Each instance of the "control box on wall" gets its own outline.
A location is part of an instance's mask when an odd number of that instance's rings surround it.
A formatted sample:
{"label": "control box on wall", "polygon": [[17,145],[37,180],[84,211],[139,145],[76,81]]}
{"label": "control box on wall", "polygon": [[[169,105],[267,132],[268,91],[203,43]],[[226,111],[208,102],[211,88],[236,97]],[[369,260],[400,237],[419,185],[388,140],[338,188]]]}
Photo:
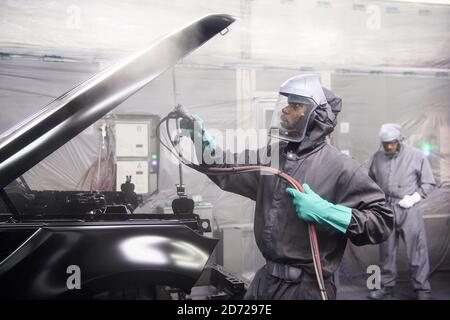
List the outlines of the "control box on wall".
{"label": "control box on wall", "polygon": [[158,115],[128,114],[115,114],[110,116],[114,127],[115,139],[116,177],[116,190],[120,190],[121,184],[125,182],[127,176],[131,176],[131,182],[135,184],[135,192],[139,194],[149,195],[157,191],[158,185],[159,161],[159,142],[156,136],[155,128],[159,120]]}

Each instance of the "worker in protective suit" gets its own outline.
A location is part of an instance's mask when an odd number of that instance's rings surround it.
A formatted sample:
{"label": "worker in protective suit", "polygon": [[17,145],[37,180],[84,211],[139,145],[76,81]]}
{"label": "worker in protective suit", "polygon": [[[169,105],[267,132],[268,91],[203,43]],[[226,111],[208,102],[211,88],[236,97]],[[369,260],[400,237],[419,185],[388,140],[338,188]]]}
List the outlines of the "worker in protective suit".
{"label": "worker in protective suit", "polygon": [[[391,210],[385,206],[385,197],[379,187],[369,178],[365,169],[349,157],[325,142],[325,138],[332,132],[337,122],[336,118],[341,109],[341,100],[330,91],[321,87],[318,75],[299,75],[288,80],[280,87],[277,108],[273,114],[270,134],[279,141],[279,169],[303,183],[305,194],[288,187],[287,182],[275,176],[256,173],[246,173],[235,175],[212,175],[208,177],[222,189],[241,195],[256,201],[254,228],[257,245],[267,262],[255,275],[244,299],[321,299],[321,294],[316,280],[308,233],[308,223],[315,223],[318,238],[325,283],[328,299],[336,299],[336,289],[333,279],[333,274],[338,268],[346,246],[347,238],[357,245],[375,244],[386,240],[393,228],[393,216]],[[214,142],[203,130],[203,149],[211,147],[220,153]],[[235,164],[216,165],[231,168]],[[182,125],[185,129],[189,129],[187,125]]]}
{"label": "worker in protective suit", "polygon": [[392,297],[397,274],[396,269],[396,259],[399,237],[401,236],[404,240],[412,278],[412,283],[418,299],[430,299],[431,291],[428,279],[429,275],[429,260],[425,229],[419,202],[430,194],[436,184],[429,163],[425,155],[418,150],[404,143],[401,128],[398,124],[383,124],[378,135],[383,147],[374,154],[368,175],[382,188],[386,195],[387,203],[394,213],[395,228],[388,240],[380,245],[380,255],[382,266],[382,273],[381,277],[382,289],[370,292],[370,299],[383,299]]}

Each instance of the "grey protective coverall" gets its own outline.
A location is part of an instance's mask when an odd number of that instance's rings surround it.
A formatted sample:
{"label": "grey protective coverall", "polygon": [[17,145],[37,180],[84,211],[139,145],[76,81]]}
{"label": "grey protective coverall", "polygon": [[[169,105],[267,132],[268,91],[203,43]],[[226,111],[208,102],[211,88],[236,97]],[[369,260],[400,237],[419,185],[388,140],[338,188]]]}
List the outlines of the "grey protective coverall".
{"label": "grey protective coverall", "polygon": [[369,171],[369,175],[382,189],[386,193],[387,203],[394,213],[395,228],[388,240],[380,245],[380,257],[382,265],[382,286],[387,287],[394,287],[396,279],[396,259],[399,237],[404,238],[414,290],[430,291],[430,285],[428,280],[429,272],[429,258],[424,223],[420,206],[418,203],[408,209],[400,207],[398,203],[405,196],[418,192],[423,199],[433,190],[436,184],[427,157],[418,150],[401,142],[399,152],[394,156],[389,156],[381,149],[375,153]]}
{"label": "grey protective coverall", "polygon": [[[357,245],[376,244],[387,239],[393,227],[393,215],[390,209],[385,206],[385,196],[378,186],[368,177],[366,169],[352,159],[333,147],[325,143],[325,137],[332,132],[336,122],[336,117],[341,108],[341,99],[324,88],[328,103],[315,109],[315,117],[309,126],[307,136],[300,144],[291,143],[280,146],[280,169],[293,177],[301,183],[308,183],[311,188],[323,198],[335,204],[340,204],[352,208],[352,217],[346,235],[328,226],[316,225],[326,289],[329,299],[335,299],[336,289],[331,277],[338,268],[346,246],[347,238]],[[315,277],[308,234],[307,224],[298,217],[292,203],[292,198],[286,193],[287,183],[275,176],[256,173],[246,173],[235,175],[221,176],[213,175],[209,176],[221,189],[242,195],[256,201],[254,228],[257,245],[268,263],[257,272],[246,294],[246,299],[320,299],[320,293]],[[277,265],[289,265],[301,270],[302,274],[296,279],[287,279],[273,274],[273,262]]]}

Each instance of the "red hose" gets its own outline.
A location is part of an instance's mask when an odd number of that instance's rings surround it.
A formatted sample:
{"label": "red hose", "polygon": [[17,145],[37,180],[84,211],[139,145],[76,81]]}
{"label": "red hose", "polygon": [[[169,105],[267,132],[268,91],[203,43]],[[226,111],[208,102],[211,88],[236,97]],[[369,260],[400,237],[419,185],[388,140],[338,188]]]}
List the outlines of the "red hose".
{"label": "red hose", "polygon": [[[205,169],[206,172],[217,173],[244,173],[249,172],[262,171],[269,172],[278,176],[287,181],[297,190],[304,193],[304,189],[300,183],[292,177],[285,173],[277,169],[269,167],[261,166],[240,166],[242,167],[220,168],[209,168]],[[321,263],[319,247],[318,242],[317,233],[314,225],[308,222],[308,230],[309,234],[312,253],[316,276],[321,294],[323,300],[327,300],[327,295],[324,283],[322,267]]]}

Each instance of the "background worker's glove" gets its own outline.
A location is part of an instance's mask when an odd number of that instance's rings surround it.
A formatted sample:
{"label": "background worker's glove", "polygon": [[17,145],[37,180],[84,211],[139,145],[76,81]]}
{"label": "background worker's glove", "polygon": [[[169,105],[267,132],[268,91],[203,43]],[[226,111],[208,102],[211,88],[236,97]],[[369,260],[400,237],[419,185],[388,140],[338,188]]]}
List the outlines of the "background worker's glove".
{"label": "background worker's glove", "polygon": [[351,208],[345,206],[333,204],[323,199],[310,188],[307,184],[303,184],[305,194],[293,188],[287,188],[286,192],[290,194],[293,198],[293,203],[298,216],[303,220],[310,223],[316,223],[333,227],[343,233],[346,232],[351,219],[352,213]]}
{"label": "background worker's glove", "polygon": [[196,114],[192,115],[194,121],[184,118],[180,122],[180,126],[182,135],[192,138],[190,139],[195,143],[199,143],[201,140],[202,149],[202,153],[206,148],[210,148],[212,153],[216,148],[216,143],[214,139],[207,134],[204,127],[204,122],[202,118]]}
{"label": "background worker's glove", "polygon": [[417,203],[422,199],[419,193],[416,192],[411,195],[407,195],[401,200],[400,200],[398,204],[403,208],[409,208],[413,206]]}

